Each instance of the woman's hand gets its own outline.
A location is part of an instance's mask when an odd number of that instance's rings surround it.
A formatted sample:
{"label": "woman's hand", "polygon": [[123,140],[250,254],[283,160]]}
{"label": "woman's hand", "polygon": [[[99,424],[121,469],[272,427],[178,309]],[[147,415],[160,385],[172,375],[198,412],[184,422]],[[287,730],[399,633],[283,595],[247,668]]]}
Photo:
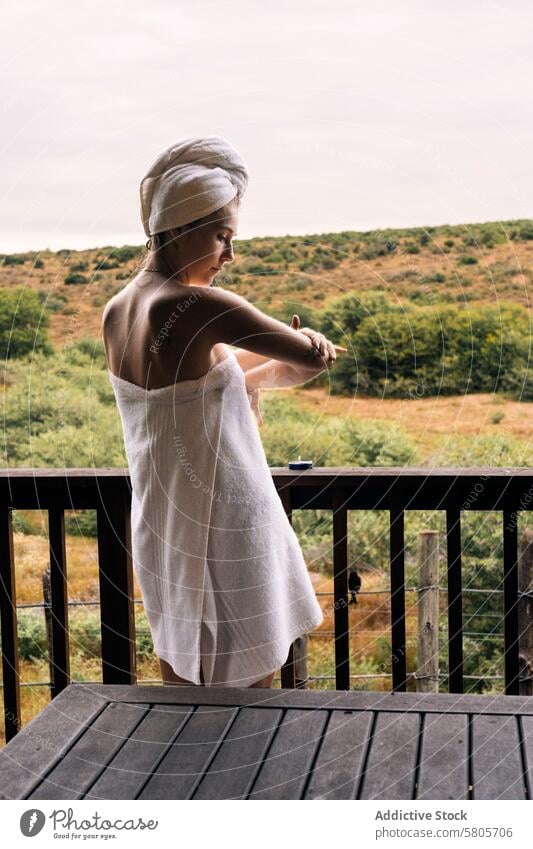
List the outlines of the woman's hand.
{"label": "woman's hand", "polygon": [[291,328],[302,333],[309,337],[313,345],[321,354],[326,361],[328,365],[336,361],[336,355],[338,351],[346,353],[347,349],[335,345],[325,337],[322,333],[315,331],[310,328],[300,328],[300,319],[298,315],[294,314],[291,321]]}

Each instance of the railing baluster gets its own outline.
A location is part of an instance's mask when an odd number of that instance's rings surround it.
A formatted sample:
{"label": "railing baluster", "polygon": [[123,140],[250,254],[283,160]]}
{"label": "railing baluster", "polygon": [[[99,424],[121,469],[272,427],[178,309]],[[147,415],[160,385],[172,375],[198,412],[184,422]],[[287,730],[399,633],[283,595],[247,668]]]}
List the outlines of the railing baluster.
{"label": "railing baluster", "polygon": [[390,511],[390,561],[391,609],[392,670],[392,677],[393,691],[406,691],[406,639],[405,616],[405,579],[404,556],[404,511],[393,507]]}
{"label": "railing baluster", "polygon": [[52,699],[70,683],[70,671],[67,585],[64,510],[60,507],[51,507],[48,512],[49,518],[50,564],[50,580],[52,623],[52,660],[53,676],[51,688]]}
{"label": "railing baluster", "polygon": [[[286,660],[281,667],[281,688],[287,688],[294,689],[296,685],[294,655],[294,644],[292,643]],[[290,486],[285,485],[278,493],[289,522],[292,524],[292,514],[291,493]]]}
{"label": "railing baluster", "polygon": [[458,693],[463,693],[464,686],[463,679],[463,623],[462,600],[462,561],[461,518],[460,509],[451,508],[446,511],[447,531],[447,581],[448,593],[447,597],[448,609],[448,684],[449,692]]}
{"label": "railing baluster", "polygon": [[132,684],[136,681],[135,625],[133,601],[133,579],[131,551],[130,509],[124,497],[110,489],[100,493],[100,502],[97,509],[98,545],[100,592],[103,683]]}
{"label": "railing baluster", "polygon": [[6,742],[12,739],[20,729],[21,719],[19,668],[17,632],[17,620],[15,576],[12,519],[11,508],[4,503],[0,507],[0,607],[4,701],[4,717]]}
{"label": "railing baluster", "polygon": [[504,575],[503,579],[504,601],[504,659],[505,693],[509,695],[519,695],[519,657],[518,626],[518,535],[517,531],[518,517],[518,511],[503,510],[503,553]]}
{"label": "railing baluster", "polygon": [[337,487],[334,491],[333,498],[333,573],[334,595],[334,631],[336,690],[350,690],[349,639],[348,592],[348,574],[347,519],[346,498],[344,494],[344,490]]}

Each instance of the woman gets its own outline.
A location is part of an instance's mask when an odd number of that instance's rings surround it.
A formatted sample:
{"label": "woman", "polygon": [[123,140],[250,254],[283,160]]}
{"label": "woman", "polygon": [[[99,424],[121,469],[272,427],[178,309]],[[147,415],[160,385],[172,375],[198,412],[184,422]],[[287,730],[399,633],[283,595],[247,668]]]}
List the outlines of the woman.
{"label": "woman", "polygon": [[310,379],[335,362],[336,348],[320,333],[288,327],[261,312],[242,297],[213,285],[216,276],[234,257],[232,241],[237,231],[239,206],[249,178],[241,155],[223,138],[214,136],[182,140],[159,154],[141,183],[141,213],[150,251],[141,272],[105,306],[102,327],[110,378],[119,407],[132,486],[132,558],[165,684],[270,687],[276,671],[286,659],[292,641],[324,621],[298,543],[273,484],[254,417],[259,415],[256,399],[260,387],[297,385]]}

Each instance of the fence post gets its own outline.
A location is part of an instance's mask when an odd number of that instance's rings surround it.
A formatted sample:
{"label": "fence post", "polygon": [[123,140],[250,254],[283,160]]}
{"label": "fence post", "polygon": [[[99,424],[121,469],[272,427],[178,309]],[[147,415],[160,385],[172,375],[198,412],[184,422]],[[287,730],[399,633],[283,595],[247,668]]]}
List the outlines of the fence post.
{"label": "fence post", "polygon": [[294,664],[295,686],[297,688],[307,688],[308,676],[307,666],[308,646],[308,634],[303,635],[303,636],[296,638],[293,644],[294,648]]}
{"label": "fence post", "polygon": [[439,652],[438,639],[439,617],[439,534],[435,531],[424,531],[419,534],[418,626],[418,669],[415,675],[417,692],[439,692]]}
{"label": "fence post", "polygon": [[519,695],[533,695],[533,530],[525,527],[520,544],[518,563],[518,627],[519,659]]}

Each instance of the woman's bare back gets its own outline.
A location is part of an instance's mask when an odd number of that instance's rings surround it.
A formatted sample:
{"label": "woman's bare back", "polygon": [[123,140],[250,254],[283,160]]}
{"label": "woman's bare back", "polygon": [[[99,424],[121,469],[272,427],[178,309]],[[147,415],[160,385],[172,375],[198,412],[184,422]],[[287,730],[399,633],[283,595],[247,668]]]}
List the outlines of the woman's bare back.
{"label": "woman's bare back", "polygon": [[165,280],[161,275],[143,271],[107,303],[103,314],[102,331],[108,366],[113,373],[121,378],[150,390],[201,377],[226,356],[225,344],[221,343],[214,344],[203,329],[201,317],[202,287],[192,287]]}

